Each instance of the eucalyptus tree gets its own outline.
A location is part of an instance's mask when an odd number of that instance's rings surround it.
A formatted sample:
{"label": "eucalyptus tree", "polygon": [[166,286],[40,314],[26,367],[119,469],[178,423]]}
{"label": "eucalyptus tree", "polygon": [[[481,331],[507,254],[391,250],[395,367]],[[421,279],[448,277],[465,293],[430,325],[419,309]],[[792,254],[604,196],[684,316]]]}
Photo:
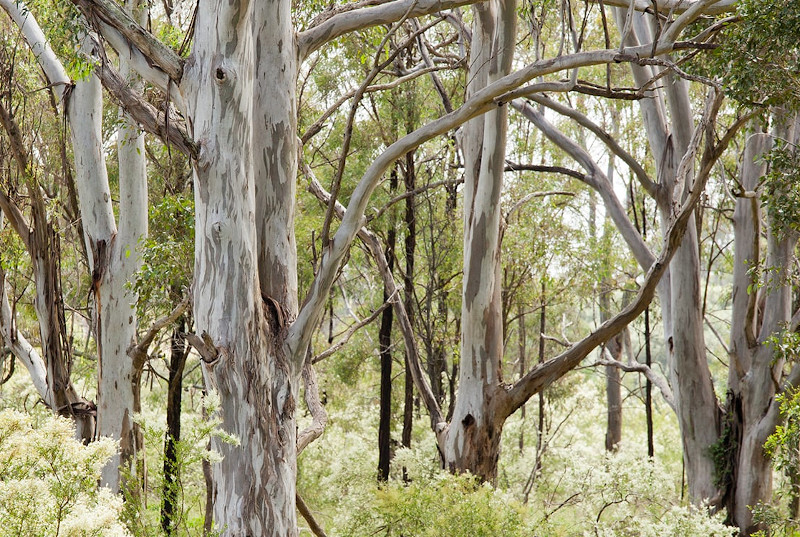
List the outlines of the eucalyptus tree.
{"label": "eucalyptus tree", "polygon": [[[790,223],[790,205],[780,200],[792,198],[785,179],[787,157],[778,160],[785,166],[775,174],[785,178],[774,189],[766,206],[770,218],[763,224],[763,210],[757,201],[767,169],[763,161],[765,150],[776,137],[794,145],[795,119],[791,113],[778,110],[774,120],[777,132],[769,136],[758,128],[748,136],[735,191],[734,233],[736,253],[733,283],[733,315],[727,402],[723,405],[714,391],[705,352],[699,245],[699,224],[692,224],[659,289],[675,411],[679,419],[690,496],[695,503],[706,501],[727,508],[730,519],[747,535],[756,530],[750,508],[771,497],[771,470],[762,445],[779,421],[774,395],[796,384],[798,371],[783,372],[785,356],[776,350],[786,328],[793,329],[787,271],[796,239]],[[621,144],[586,115],[562,103],[536,95],[531,100],[569,118],[591,132],[607,145],[609,152],[624,161],[643,188],[656,202],[664,231],[675,202],[688,195],[686,177],[708,172],[705,158],[698,165],[693,154],[706,117],[697,122],[686,79],[703,80],[683,73],[667,55],[651,65],[631,64],[635,84],[641,92],[651,87],[649,98],[640,100],[641,115],[657,180],[650,179],[642,163],[621,148]],[[587,171],[587,182],[601,193],[607,210],[641,266],[648,267],[651,255],[603,178],[603,172],[589,154],[546,120],[545,116],[528,104],[520,102],[514,105]],[[762,104],[788,104],[785,79],[776,84],[774,68],[766,67],[773,88],[753,88],[753,66],[737,66],[728,52],[717,71],[726,83],[726,89],[741,99],[761,95]],[[742,31],[720,38],[723,47],[738,56],[743,42],[750,53],[742,55],[750,60],[766,53],[759,41],[758,23],[745,18]],[[632,12],[617,11],[617,22],[623,41],[631,45],[653,38],[652,19]],[[780,38],[765,41],[783,50],[796,20],[787,10],[776,32]],[[772,21],[770,3],[756,2],[746,4],[743,14],[755,14],[753,21]],[[698,39],[711,39],[735,18],[728,18],[712,24],[700,33]],[[760,228],[766,228],[767,259],[761,263]],[[751,114],[746,113],[733,124],[738,129]],[[759,270],[769,275],[760,284],[756,274]],[[663,80],[662,87],[653,87],[654,80]],[[783,209],[769,213],[776,204]],[[764,285],[757,296],[752,290]],[[721,84],[705,79],[710,86]]]}
{"label": "eucalyptus tree", "polygon": [[[29,121],[25,107],[15,99],[10,90],[12,84],[29,87],[25,75],[29,70],[22,66],[11,65],[9,50],[5,45],[2,52],[6,87],[4,91],[4,103],[0,104],[0,126],[3,130],[3,140],[9,146],[10,160],[16,165],[10,168],[5,188],[0,191],[0,209],[16,234],[30,258],[35,293],[33,302],[39,329],[39,349],[34,348],[19,331],[14,311],[9,304],[5,272],[0,268],[0,278],[2,285],[2,313],[0,317],[0,328],[4,343],[27,369],[42,399],[55,413],[75,419],[77,436],[85,441],[91,440],[95,434],[94,405],[79,395],[71,379],[72,348],[69,342],[61,284],[61,256],[59,211],[54,211],[51,207],[59,202],[54,194],[58,189],[55,184],[47,185],[52,176],[49,167],[53,165],[53,159],[47,147],[39,141],[48,135],[40,131],[25,132],[23,121]],[[23,197],[12,194],[12,189],[24,194],[30,208],[21,204]],[[40,99],[47,96],[40,95],[33,99],[38,104],[44,104]],[[15,168],[19,177],[18,182],[11,178]],[[56,162],[63,156],[56,150]]]}
{"label": "eucalyptus tree", "polygon": [[[679,4],[664,2],[678,15],[653,44],[579,52],[536,61],[510,73],[516,13],[514,3],[493,0],[475,7],[471,61],[472,75],[464,105],[396,141],[375,157],[353,192],[339,228],[329,237],[329,217],[323,227],[323,248],[316,275],[301,306],[297,288],[297,251],[294,235],[297,152],[296,86],[299,64],[333,39],[355,30],[419,17],[475,2],[467,0],[398,0],[381,4],[348,4],[326,10],[303,32],[294,27],[291,2],[260,3],[216,0],[198,4],[191,55],[185,60],[163,44],[112,1],[73,0],[108,45],[130,60],[132,68],[174,102],[185,122],[154,107],[121,81],[96,44],[97,75],[77,83],[68,96],[81,203],[99,298],[111,261],[107,256],[126,252],[114,226],[99,139],[99,80],[142,127],[163,137],[192,157],[195,200],[195,253],[193,307],[197,333],[187,337],[202,356],[205,382],[219,393],[222,428],[239,439],[239,445],[218,444],[224,460],[214,465],[215,519],[223,536],[295,535],[296,452],[320,431],[297,433],[295,416],[301,373],[313,379],[306,358],[309,342],[322,317],[332,284],[361,223],[371,194],[391,164],[421,144],[488,112],[463,128],[467,170],[465,193],[465,274],[462,301],[462,370],[453,421],[446,423],[416,360],[411,366],[414,380],[422,394],[447,467],[491,478],[495,473],[502,421],[541,388],[576,366],[584,356],[637,316],[652,297],[657,282],[679,242],[707,175],[700,172],[692,195],[674,211],[662,256],[653,263],[640,294],[627,308],[565,353],[529,371],[516,385],[505,387],[498,373],[502,347],[499,299],[499,213],[505,137],[505,105],[519,87],[539,77],[591,65],[635,61],[672,51],[681,29],[720,2],[705,0]],[[710,105],[706,112],[709,160],[720,150],[709,134],[717,108]],[[51,76],[51,83],[68,84],[64,76]],[[16,21],[24,32],[34,18]],[[42,50],[44,39],[28,39]],[[395,301],[396,311],[404,313],[402,301]],[[544,89],[534,83],[526,92]],[[310,383],[305,394],[314,401]],[[39,55],[43,67],[50,55]]]}

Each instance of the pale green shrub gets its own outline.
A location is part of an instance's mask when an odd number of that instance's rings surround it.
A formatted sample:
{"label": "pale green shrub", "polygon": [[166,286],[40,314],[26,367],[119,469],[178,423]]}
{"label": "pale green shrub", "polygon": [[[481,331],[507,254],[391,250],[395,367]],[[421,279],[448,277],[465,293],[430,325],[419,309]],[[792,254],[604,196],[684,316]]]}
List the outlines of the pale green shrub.
{"label": "pale green shrub", "polygon": [[115,443],[109,439],[102,439],[85,446],[76,440],[73,425],[69,420],[51,416],[45,418],[35,427],[31,417],[11,410],[5,410],[0,413],[0,522],[0,537],[118,537],[130,535],[118,519],[123,505],[120,498],[97,486],[101,469],[116,450]]}

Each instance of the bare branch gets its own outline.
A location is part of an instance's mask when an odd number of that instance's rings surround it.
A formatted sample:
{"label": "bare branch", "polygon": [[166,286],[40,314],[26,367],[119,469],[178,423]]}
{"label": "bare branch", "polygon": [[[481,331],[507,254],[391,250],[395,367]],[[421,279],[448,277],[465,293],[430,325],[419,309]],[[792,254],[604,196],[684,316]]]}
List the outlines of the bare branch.
{"label": "bare branch", "polygon": [[360,329],[374,321],[390,304],[390,302],[385,302],[378,308],[367,318],[355,323],[349,327],[341,338],[333,345],[312,359],[312,364],[315,364],[330,356],[340,349],[345,346],[352,336]]}
{"label": "bare branch", "polygon": [[503,220],[507,222],[514,212],[518,211],[523,205],[534,199],[543,197],[554,196],[566,196],[571,197],[575,196],[575,192],[565,191],[536,191],[528,194],[524,196],[514,204],[504,216]]}
{"label": "bare branch", "polygon": [[350,32],[376,26],[395,23],[405,17],[418,17],[462,6],[480,2],[484,0],[396,0],[381,5],[364,7],[350,11],[337,13],[320,24],[299,33],[297,41],[301,61],[324,44]]}
{"label": "bare branch", "polygon": [[628,8],[632,7],[638,11],[653,13],[653,6],[656,5],[659,12],[667,11],[671,11],[675,13],[683,13],[693,8],[702,14],[709,15],[715,15],[732,11],[735,9],[737,0],[723,0],[710,2],[697,0],[604,0],[604,3],[609,6]]}
{"label": "bare branch", "polygon": [[205,363],[210,365],[216,363],[219,357],[219,351],[213,343],[210,336],[205,331],[201,336],[191,333],[186,333],[186,341],[196,349]]}
{"label": "bare branch", "polygon": [[723,339],[718,331],[709,320],[707,316],[704,316],[704,321],[716,338],[719,343],[722,347],[726,354],[730,354],[729,348]]}
{"label": "bare branch", "polygon": [[[388,266],[384,252],[376,235],[362,226],[358,231],[358,236],[367,247],[375,260],[396,314],[398,318],[406,349],[406,355],[414,383],[429,413],[433,432],[439,437],[446,427],[446,423],[440,407],[423,372],[418,348],[411,323],[391,272]],[[306,173],[310,176],[309,190],[324,203],[329,203],[330,196],[310,173],[306,165]],[[346,216],[345,208],[337,202],[335,208],[337,216],[343,220]]]}
{"label": "bare branch", "polygon": [[157,136],[166,144],[171,145],[192,159],[196,159],[199,151],[197,144],[191,139],[177,117],[169,117],[162,111],[157,109],[136,92],[131,89],[120,75],[109,63],[107,59],[101,58],[95,71],[104,87],[112,97],[141,127],[145,131]]}
{"label": "bare branch", "polygon": [[559,166],[536,165],[530,164],[521,164],[512,162],[507,160],[506,163],[505,172],[509,172],[528,171],[548,173],[556,173],[568,176],[579,180],[583,182],[587,181],[586,175],[582,173],[565,167]]}
{"label": "bare branch", "polygon": [[298,493],[296,493],[296,505],[297,509],[309,525],[309,528],[314,535],[318,537],[328,537],[316,520],[308,507]]}
{"label": "bare branch", "polygon": [[626,372],[634,372],[644,374],[647,379],[655,386],[659,389],[665,401],[674,412],[676,409],[674,395],[666,379],[662,376],[658,374],[645,364],[636,363],[632,364],[626,364],[620,361],[613,359],[607,349],[603,350],[603,358],[594,364],[594,366],[612,366]]}
{"label": "bare branch", "polygon": [[128,350],[128,354],[132,356],[135,353],[146,353],[152,342],[161,330],[167,326],[175,322],[179,317],[185,313],[189,306],[190,302],[190,297],[187,293],[183,298],[179,304],[167,315],[155,321],[150,328],[139,340],[136,344],[131,346]]}
{"label": "bare branch", "polygon": [[[178,55],[135,21],[123,8],[111,0],[72,0],[87,19],[92,22],[100,33],[109,40],[120,55],[129,52],[115,33],[120,34],[129,46],[139,51],[147,60],[149,64],[155,66],[165,73],[174,84],[179,85],[182,78],[184,65],[184,60]],[[139,72],[142,76],[149,80],[153,73]],[[150,80],[159,86],[164,86],[163,81]]]}

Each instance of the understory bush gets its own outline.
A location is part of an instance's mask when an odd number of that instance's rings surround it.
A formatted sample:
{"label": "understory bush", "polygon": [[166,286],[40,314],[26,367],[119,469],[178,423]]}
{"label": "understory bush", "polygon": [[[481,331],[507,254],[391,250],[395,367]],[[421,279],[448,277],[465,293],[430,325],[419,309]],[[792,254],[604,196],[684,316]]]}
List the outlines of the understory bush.
{"label": "understory bush", "polygon": [[11,410],[2,410],[0,414],[0,537],[126,537],[130,535],[119,520],[123,501],[107,489],[97,486],[102,468],[115,451],[115,443],[109,439],[100,439],[85,446],[75,439],[74,428],[70,420],[52,416],[39,418],[38,423],[30,416]]}

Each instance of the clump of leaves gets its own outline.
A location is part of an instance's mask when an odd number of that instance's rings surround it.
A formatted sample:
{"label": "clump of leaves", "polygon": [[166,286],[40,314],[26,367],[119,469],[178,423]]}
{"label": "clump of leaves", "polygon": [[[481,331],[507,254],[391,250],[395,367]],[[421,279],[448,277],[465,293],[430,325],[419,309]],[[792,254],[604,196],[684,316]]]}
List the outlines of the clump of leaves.
{"label": "clump of leaves", "polygon": [[121,537],[130,535],[118,519],[122,508],[121,499],[105,488],[97,488],[101,469],[114,453],[116,446],[112,440],[104,438],[85,446],[75,439],[74,427],[68,419],[48,415],[37,427],[30,416],[6,409],[0,413],[0,531],[0,537],[24,536],[31,537]]}
{"label": "clump of leaves", "polygon": [[531,534],[531,528],[526,524],[523,507],[506,495],[468,475],[456,476],[444,473],[440,473],[430,480],[416,480],[408,484],[394,480],[375,490],[372,501],[350,519],[348,527],[342,529],[342,534],[353,535],[413,535],[419,537],[473,537],[502,535],[511,537]]}
{"label": "clump of leaves", "polygon": [[[139,295],[137,306],[140,317],[144,317],[147,312],[154,312],[156,316],[165,314],[181,297],[183,289],[189,285],[193,263],[194,205],[192,199],[181,195],[165,197],[161,202],[150,209],[149,236],[141,242],[142,267],[135,275],[131,283],[134,289]],[[127,251],[125,255],[133,255]]]}
{"label": "clump of leaves", "polygon": [[800,4],[794,0],[743,0],[737,4],[737,14],[741,19],[726,29],[720,41],[721,45],[712,55],[709,67],[712,74],[721,77],[730,96],[747,105],[766,106],[782,106],[792,110],[800,107],[800,67]]}
{"label": "clump of leaves", "polygon": [[[783,424],[777,426],[776,430],[767,440],[764,447],[766,452],[772,459],[774,467],[786,477],[786,484],[778,493],[786,497],[790,504],[796,504],[800,499],[800,390],[792,389],[777,395],[781,417],[785,420]],[[769,512],[763,509],[761,513],[765,523],[770,525]],[[785,517],[779,517],[782,524],[787,521]],[[796,522],[791,525],[796,527]]]}
{"label": "clump of leaves", "polygon": [[800,182],[800,156],[793,145],[779,139],[775,143],[775,147],[764,157],[769,165],[769,171],[763,179],[764,187],[762,197],[766,204],[772,227],[777,230],[800,230]]}

